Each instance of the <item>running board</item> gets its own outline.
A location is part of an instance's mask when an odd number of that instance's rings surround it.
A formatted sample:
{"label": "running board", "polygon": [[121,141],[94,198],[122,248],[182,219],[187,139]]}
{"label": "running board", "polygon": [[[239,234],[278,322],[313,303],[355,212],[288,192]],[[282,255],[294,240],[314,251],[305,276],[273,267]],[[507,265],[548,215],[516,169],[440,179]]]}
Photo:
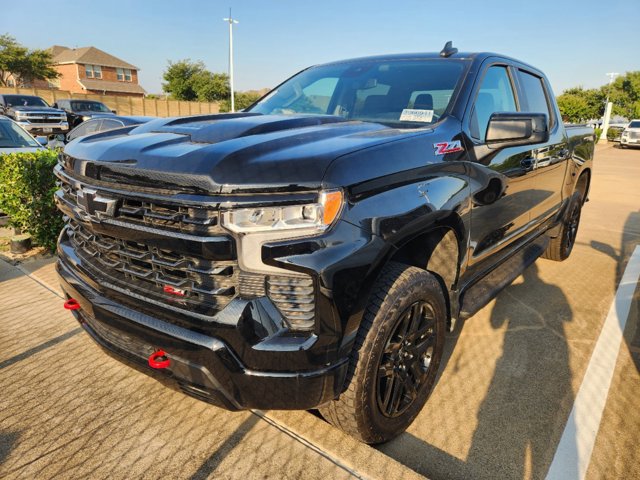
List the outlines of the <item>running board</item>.
{"label": "running board", "polygon": [[462,295],[459,318],[466,319],[473,315],[488,303],[503,289],[510,284],[545,251],[549,242],[547,235],[540,235],[536,240],[520,249],[517,253],[499,265],[484,277],[466,289]]}

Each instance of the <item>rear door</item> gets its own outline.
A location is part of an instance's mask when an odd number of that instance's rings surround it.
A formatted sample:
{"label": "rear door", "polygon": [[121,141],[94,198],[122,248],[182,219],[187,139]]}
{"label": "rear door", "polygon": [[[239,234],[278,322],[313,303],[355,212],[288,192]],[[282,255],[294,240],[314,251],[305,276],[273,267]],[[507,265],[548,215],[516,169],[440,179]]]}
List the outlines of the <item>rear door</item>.
{"label": "rear door", "polygon": [[517,75],[521,101],[521,111],[546,114],[548,119],[550,134],[548,143],[532,146],[529,154],[535,186],[531,191],[531,219],[534,227],[542,227],[548,219],[552,218],[558,211],[561,205],[563,187],[569,156],[568,144],[564,127],[560,123],[550,89],[545,79],[534,71],[523,68],[517,68]]}

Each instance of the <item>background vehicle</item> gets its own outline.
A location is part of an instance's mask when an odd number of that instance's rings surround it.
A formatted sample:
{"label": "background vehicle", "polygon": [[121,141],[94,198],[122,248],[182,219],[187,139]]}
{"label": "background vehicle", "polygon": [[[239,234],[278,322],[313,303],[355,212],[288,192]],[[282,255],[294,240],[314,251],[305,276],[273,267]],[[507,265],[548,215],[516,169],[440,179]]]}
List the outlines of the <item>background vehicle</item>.
{"label": "background vehicle", "polygon": [[110,130],[127,126],[139,125],[155,119],[155,117],[135,116],[127,116],[105,115],[104,116],[94,115],[94,118],[85,121],[65,135],[59,134],[50,139],[48,144],[49,148],[62,148],[67,143],[77,138],[94,133]]}
{"label": "background vehicle", "polygon": [[96,116],[102,117],[106,115],[111,115],[117,113],[111,110],[101,102],[91,100],[73,99],[59,99],[53,106],[56,108],[62,109],[66,113],[70,127],[70,128],[74,128],[84,121],[88,120]]}
{"label": "background vehicle", "polygon": [[12,120],[6,117],[0,116],[0,155],[4,154],[22,152],[29,152],[43,149],[44,147],[26,131],[20,126]]}
{"label": "background vehicle", "polygon": [[59,241],[57,270],[71,310],[88,333],[106,350],[149,370],[156,369],[190,395],[232,409],[318,409],[330,422],[364,442],[379,443],[398,435],[413,421],[430,395],[442,357],[446,330],[474,314],[540,256],[561,261],[571,254],[590,180],[595,132],[586,126],[565,128],[546,77],[539,70],[516,60],[489,53],[459,53],[448,44],[440,54],[389,55],[332,63],[303,70],[242,113],[155,120],[137,127],[87,136],[70,143],[55,171],[62,184],[55,201],[70,220]]}
{"label": "background vehicle", "polygon": [[61,132],[65,132],[69,129],[66,114],[61,110],[50,107],[42,98],[36,96],[5,94],[0,96],[0,113],[14,120],[32,134],[37,135]]}
{"label": "background vehicle", "polygon": [[624,130],[621,135],[620,142],[620,147],[624,148],[628,146],[640,146],[640,119],[633,119],[629,124]]}

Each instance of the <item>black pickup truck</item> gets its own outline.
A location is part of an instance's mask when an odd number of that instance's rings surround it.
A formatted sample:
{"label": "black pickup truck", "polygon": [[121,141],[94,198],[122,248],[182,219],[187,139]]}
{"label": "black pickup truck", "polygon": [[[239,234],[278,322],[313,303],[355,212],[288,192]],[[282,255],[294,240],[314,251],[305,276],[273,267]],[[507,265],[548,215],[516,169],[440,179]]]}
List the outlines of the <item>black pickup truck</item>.
{"label": "black pickup truck", "polygon": [[490,53],[459,53],[449,45],[441,53],[379,56],[314,66],[290,78],[242,113],[164,119],[81,138],[68,144],[55,171],[61,185],[55,200],[69,220],[59,239],[57,270],[68,299],[65,303],[92,338],[108,352],[198,398],[231,409],[318,409],[328,421],[364,442],[379,443],[398,435],[415,419],[431,392],[442,357],[445,332],[475,313],[539,256],[562,261],[570,255],[591,179],[594,135],[590,128],[564,127],[547,78],[539,70],[517,60]]}

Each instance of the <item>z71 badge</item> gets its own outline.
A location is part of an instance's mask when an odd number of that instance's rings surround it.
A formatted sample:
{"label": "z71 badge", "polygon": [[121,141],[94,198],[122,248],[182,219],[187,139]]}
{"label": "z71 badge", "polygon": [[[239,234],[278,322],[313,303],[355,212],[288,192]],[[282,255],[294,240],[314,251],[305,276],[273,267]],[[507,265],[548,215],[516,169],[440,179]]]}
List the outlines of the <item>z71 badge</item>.
{"label": "z71 badge", "polygon": [[461,145],[461,141],[457,140],[456,141],[435,143],[434,145],[436,155],[442,155],[464,151],[464,149]]}

